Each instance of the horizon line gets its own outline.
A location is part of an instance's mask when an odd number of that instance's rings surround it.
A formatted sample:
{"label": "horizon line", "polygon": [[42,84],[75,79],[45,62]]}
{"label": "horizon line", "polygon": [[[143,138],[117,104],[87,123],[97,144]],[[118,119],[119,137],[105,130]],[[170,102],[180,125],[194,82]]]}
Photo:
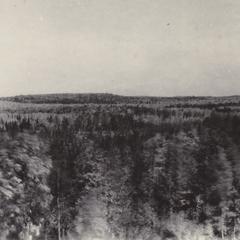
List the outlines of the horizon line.
{"label": "horizon line", "polygon": [[13,95],[7,96],[0,96],[1,99],[12,98],[16,97],[33,96],[38,96],[57,95],[91,95],[89,94],[96,95],[110,95],[122,97],[142,98],[185,98],[189,97],[194,98],[215,98],[234,97],[240,97],[240,94],[226,95],[170,95],[166,96],[160,95],[129,95],[119,94],[108,92],[50,92],[48,93],[29,93],[31,94],[26,93]]}

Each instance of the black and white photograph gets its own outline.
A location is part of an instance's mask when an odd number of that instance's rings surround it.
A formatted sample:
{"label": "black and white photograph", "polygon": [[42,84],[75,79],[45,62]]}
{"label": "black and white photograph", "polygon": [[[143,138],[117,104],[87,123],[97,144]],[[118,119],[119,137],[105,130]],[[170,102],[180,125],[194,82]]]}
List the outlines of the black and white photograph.
{"label": "black and white photograph", "polygon": [[240,1],[236,0],[0,0],[0,240],[240,240]]}

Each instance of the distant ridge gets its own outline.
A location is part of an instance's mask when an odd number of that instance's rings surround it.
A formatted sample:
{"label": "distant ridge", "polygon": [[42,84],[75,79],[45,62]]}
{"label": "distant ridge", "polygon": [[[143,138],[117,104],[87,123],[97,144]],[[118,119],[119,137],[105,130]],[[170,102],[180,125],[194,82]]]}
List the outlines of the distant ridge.
{"label": "distant ridge", "polygon": [[47,104],[91,104],[89,103],[98,104],[162,104],[164,103],[168,105],[182,105],[182,104],[186,105],[213,104],[227,104],[240,105],[240,96],[238,95],[217,97],[209,96],[184,96],[168,97],[146,96],[124,96],[108,93],[51,93],[49,94],[20,95],[9,97],[4,97],[0,98],[0,100],[4,101],[8,101],[20,103]]}

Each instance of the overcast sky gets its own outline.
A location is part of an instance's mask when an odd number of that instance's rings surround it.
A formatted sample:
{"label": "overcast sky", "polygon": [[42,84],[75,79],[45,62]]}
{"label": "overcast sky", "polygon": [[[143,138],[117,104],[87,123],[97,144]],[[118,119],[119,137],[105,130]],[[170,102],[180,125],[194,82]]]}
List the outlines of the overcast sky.
{"label": "overcast sky", "polygon": [[240,1],[236,0],[0,0],[0,96],[6,96],[20,94],[67,92],[105,92],[128,95],[150,95],[165,96],[188,95],[232,95],[240,93]]}

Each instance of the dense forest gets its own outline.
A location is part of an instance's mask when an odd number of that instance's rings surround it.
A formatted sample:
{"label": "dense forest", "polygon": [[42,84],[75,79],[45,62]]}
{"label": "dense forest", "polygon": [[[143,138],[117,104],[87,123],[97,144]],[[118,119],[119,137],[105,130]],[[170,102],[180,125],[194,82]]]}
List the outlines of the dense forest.
{"label": "dense forest", "polygon": [[0,100],[0,240],[151,240],[188,240],[239,239],[240,235],[240,97],[195,97],[173,98],[138,97],[125,97],[108,94],[54,94],[50,95],[20,96]]}

